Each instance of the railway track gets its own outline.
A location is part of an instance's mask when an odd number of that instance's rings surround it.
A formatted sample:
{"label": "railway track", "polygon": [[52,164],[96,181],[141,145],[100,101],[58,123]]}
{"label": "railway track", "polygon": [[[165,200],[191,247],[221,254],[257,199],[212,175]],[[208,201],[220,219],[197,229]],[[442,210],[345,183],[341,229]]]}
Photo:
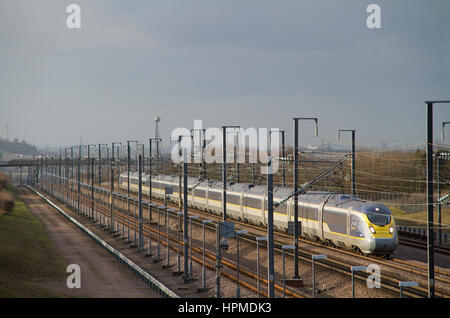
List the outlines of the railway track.
{"label": "railway track", "polygon": [[[121,225],[125,226],[132,231],[131,235],[134,236],[138,229],[138,225],[134,217],[126,215],[125,211],[116,210],[114,222],[117,226],[114,232],[121,232]],[[237,266],[231,259],[223,258],[221,274],[233,281],[237,283],[237,279],[233,272],[236,271]],[[169,236],[169,241],[174,244],[169,244],[169,248],[174,251],[183,255],[183,249],[178,250],[177,245],[184,246],[183,240],[178,240],[172,230]],[[158,230],[154,228],[149,224],[143,224],[143,236],[148,237],[150,236],[153,241],[157,240]],[[98,204],[98,201],[93,209],[105,218],[109,217],[110,209],[108,205],[104,203]],[[205,262],[205,267],[215,271],[215,266],[214,262],[216,258],[215,253],[209,252],[205,252],[205,258],[213,262]],[[257,293],[258,291],[254,282],[242,280],[242,276],[238,282],[241,286]],[[201,258],[203,250],[198,246],[193,246],[192,249],[197,255],[192,257],[193,261],[202,265],[203,263]],[[239,272],[246,277],[253,280],[257,278],[256,274],[244,268],[240,268]],[[286,287],[285,291],[286,295],[295,298],[303,298],[306,297]],[[83,208],[88,208],[92,202],[85,196],[80,196],[80,205],[83,205]],[[160,244],[167,247],[166,239],[167,235],[165,231],[159,231],[159,235],[162,237]],[[283,292],[283,287],[278,284],[274,284],[275,289],[279,294]],[[266,297],[269,295],[264,290],[260,290],[260,295]],[[267,284],[267,279],[260,277],[261,284]],[[73,200],[77,199],[76,195],[69,197]],[[133,241],[130,235],[128,243]],[[121,239],[126,239],[124,235]]]}
{"label": "railway track", "polygon": [[[320,263],[320,266],[346,275],[350,275],[350,265],[341,260],[330,258]],[[410,267],[415,265],[403,261],[396,264],[392,261],[384,261],[376,259],[378,263],[382,262],[386,266],[394,267],[399,270],[405,271],[416,275],[425,276],[425,273]],[[383,272],[383,278],[382,283],[383,287],[394,292],[398,292],[398,284],[399,280],[394,277],[387,275]],[[330,247],[325,247],[321,244],[301,239],[304,242],[332,250],[355,257],[361,257],[361,259],[373,261],[373,257],[365,257],[343,250]],[[136,220],[124,215],[127,211],[121,211],[118,208],[116,215],[120,215],[119,220],[122,219],[122,224],[126,223],[134,230],[136,230]],[[413,297],[426,297],[428,291],[424,288],[420,286],[410,291],[404,294]],[[96,209],[106,216],[109,216],[110,211],[110,207],[108,203],[99,201],[96,204]],[[255,244],[257,233],[250,233],[241,238],[250,243]],[[311,262],[311,253],[301,251],[300,258],[306,262]],[[252,230],[261,231],[261,227],[239,222],[235,222]],[[214,215],[193,209],[189,211],[195,211],[196,214],[206,215],[209,219],[214,218]],[[449,297],[448,291],[444,290],[442,291],[437,291],[437,295],[443,297]],[[356,278],[362,281],[367,279],[368,274],[357,274]],[[145,225],[144,227],[147,234],[157,231],[149,227],[149,225]],[[441,283],[449,284],[450,281],[441,277],[436,277]],[[90,204],[89,198],[82,194],[83,200],[83,204]],[[282,242],[276,242],[275,248],[279,250],[281,249]],[[277,232],[277,236],[292,239],[282,233]],[[211,253],[208,258],[215,260],[215,254]],[[440,275],[448,276],[448,272],[441,272]],[[213,264],[204,265],[208,267],[214,268]],[[251,274],[242,272],[245,275],[251,277]],[[177,240],[171,236],[170,241]],[[267,283],[263,278],[261,283]],[[215,230],[213,226],[208,230]],[[160,235],[165,237],[165,232]],[[156,203],[160,200],[152,200]],[[231,260],[229,264],[234,264]],[[400,265],[402,263],[408,267]],[[174,205],[168,204],[169,207]]]}
{"label": "railway track", "polygon": [[[400,237],[402,238],[399,238],[399,243],[403,245],[420,249],[425,250],[427,250],[427,243],[422,241],[404,238]],[[450,256],[450,249],[445,247],[435,246],[434,247],[434,251],[441,254],[445,255]]]}
{"label": "railway track", "polygon": [[[400,261],[386,261],[379,258],[375,259],[378,264],[382,264],[391,268],[394,268],[403,272],[408,272],[412,274],[420,276],[422,279],[426,279],[427,275],[425,271],[417,271],[417,265],[410,262]],[[369,256],[369,257],[356,254],[352,252],[328,246],[324,246],[319,243],[303,239],[301,239],[302,242],[331,250],[339,251],[339,253],[349,255],[347,256],[357,257],[364,260],[373,262],[374,257]],[[202,211],[195,209],[190,209],[191,212],[195,212],[197,214],[201,214],[210,218],[212,217],[220,220],[220,216],[215,215]],[[256,230],[261,230],[261,227],[241,222],[236,221],[236,224],[240,224],[242,226]],[[446,284],[450,283],[447,279],[436,276],[435,280]],[[450,274],[448,272],[444,271],[437,270],[435,273],[446,277]],[[283,233],[277,232],[276,234],[287,239],[291,239],[291,237]],[[419,296],[426,296],[426,288],[422,288],[418,287],[418,289],[421,289],[422,294]],[[446,297],[448,296],[446,291],[443,291],[440,296]],[[310,262],[310,259],[306,258],[305,257],[304,261]],[[155,202],[162,202],[159,200],[152,200]],[[174,207],[174,205],[168,204],[168,206]],[[387,277],[386,273],[384,273],[383,277]],[[394,284],[390,284],[395,286],[395,277],[394,280]],[[421,269],[426,270],[426,268],[424,267]],[[120,192],[125,193],[121,189]],[[426,282],[422,282],[422,284],[426,284]],[[352,265],[349,264],[348,267]],[[340,265],[342,266],[342,262]]]}
{"label": "railway track", "polygon": [[[378,256],[367,256],[351,251],[317,242],[302,238],[299,238],[299,242],[333,251],[339,252],[339,253],[366,261],[371,261],[376,260],[377,263],[424,277],[425,279],[427,276],[427,268],[424,266],[410,262],[396,259],[386,260]],[[450,280],[446,279],[446,277],[450,277],[450,271],[436,269],[435,273],[443,277],[438,276],[434,279],[450,285]],[[209,218],[213,218],[217,220],[222,218],[220,216],[193,208],[189,208],[189,212],[194,212],[198,215],[202,215]],[[251,224],[235,220],[233,220],[235,223],[257,231],[265,231],[265,228]],[[283,232],[275,231],[277,236],[290,240],[292,239],[292,237]],[[151,202],[157,202],[162,205],[164,201],[153,198]],[[175,204],[168,202],[167,206],[173,208],[178,208]],[[446,255],[445,250],[437,249],[437,252],[442,252],[442,254]],[[126,195],[125,191],[118,189],[119,192]],[[130,197],[135,197],[135,193],[130,193]],[[414,247],[417,245],[410,245]],[[412,244],[417,242],[413,241]],[[145,197],[149,197],[145,195]]]}

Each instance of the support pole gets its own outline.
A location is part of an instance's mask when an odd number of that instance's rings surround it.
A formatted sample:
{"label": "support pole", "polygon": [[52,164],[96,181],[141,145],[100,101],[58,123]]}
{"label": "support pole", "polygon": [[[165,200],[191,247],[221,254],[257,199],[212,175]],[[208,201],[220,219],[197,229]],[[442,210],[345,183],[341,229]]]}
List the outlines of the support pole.
{"label": "support pole", "polygon": [[[441,247],[442,243],[442,232],[441,219],[441,215],[442,209],[441,208],[442,202],[438,202],[438,237],[438,243]],[[439,199],[441,198],[440,183],[440,155],[438,155],[436,156],[437,166],[437,198]]]}
{"label": "support pole", "polygon": [[183,208],[184,213],[183,220],[183,228],[184,234],[183,232],[184,252],[184,276],[185,280],[189,280],[188,253],[189,253],[188,246],[188,218],[189,218],[188,213],[188,182],[187,177],[188,173],[186,149],[184,149],[183,154],[183,195],[184,193]]}
{"label": "support pole", "polygon": [[205,181],[207,177],[207,165],[204,157],[204,152],[206,148],[206,130],[204,129],[202,130],[203,134],[202,149],[201,156],[202,154],[202,171],[203,175],[202,176]]}
{"label": "support pole", "polygon": [[80,204],[81,186],[81,150],[82,148],[80,144],[79,149],[79,155],[77,169],[77,210],[79,214],[80,212]]}
{"label": "support pole", "polygon": [[222,150],[222,181],[223,185],[222,194],[222,205],[223,221],[226,221],[227,216],[226,213],[227,204],[226,201],[226,186],[227,182],[226,159],[226,127],[223,127],[223,134],[222,139],[223,137],[222,143],[223,141]]}
{"label": "support pole", "polygon": [[59,169],[58,173],[59,179],[59,185],[61,188],[62,182],[62,149],[60,149],[59,164]]}
{"label": "support pole", "polygon": [[[110,161],[110,176],[111,180],[110,185],[110,230],[113,231],[114,229],[114,222],[113,201],[114,181],[114,170],[113,165],[114,157],[112,157]],[[114,154],[114,151],[112,151],[112,154]]]}
{"label": "support pole", "polygon": [[152,218],[152,203],[151,205],[152,199],[152,158],[152,148],[151,139],[149,142],[149,204],[149,219],[151,222]]}
{"label": "support pole", "polygon": [[98,165],[98,182],[100,188],[101,186],[102,178],[101,161],[101,144],[99,144],[98,147],[98,156],[99,160]]}
{"label": "support pole", "polygon": [[[182,166],[180,162],[179,167],[179,192],[178,190],[179,196],[179,201],[178,203],[180,212],[182,209],[183,203],[181,190],[182,188]],[[179,150],[179,154],[180,158],[182,156],[182,152],[181,143],[182,136],[178,136],[178,143],[180,148]]]}
{"label": "support pole", "polygon": [[294,118],[294,171],[293,190],[295,194],[294,197],[294,237],[294,247],[295,245],[294,254],[294,278],[299,278],[298,259],[298,193],[297,195],[298,187],[298,150],[299,152],[298,145],[298,120]]}
{"label": "support pole", "polygon": [[219,220],[216,226],[216,264],[215,268],[216,272],[215,281],[215,298],[220,298],[221,296],[221,291],[220,293],[221,287],[221,283],[220,285],[221,279],[221,266],[222,268],[221,259],[221,255],[220,240],[221,236],[220,231],[220,220]]}
{"label": "support pole", "polygon": [[355,163],[356,165],[355,156],[355,130],[352,130],[352,158],[351,162],[352,176],[352,195],[356,196],[356,172]]}
{"label": "support pole", "polygon": [[92,158],[91,161],[91,217],[93,220],[94,216],[94,158]]}
{"label": "support pole", "polygon": [[268,165],[268,176],[267,174],[268,182],[268,213],[267,228],[268,250],[268,297],[273,299],[274,295],[274,230],[273,225],[274,227],[273,220],[273,181],[272,166],[272,162],[273,161],[269,160]]}
{"label": "support pole", "polygon": [[[286,187],[286,173],[285,164],[285,160],[284,160],[282,162],[282,186],[285,187]],[[282,155],[283,159],[286,159],[285,158],[286,154],[285,153],[285,131],[283,130],[281,131],[280,131],[282,135]]]}
{"label": "support pole", "polygon": [[427,167],[427,214],[428,218],[427,223],[427,248],[428,270],[428,297],[433,298],[435,294],[434,269],[434,243],[433,220],[433,102],[427,102],[426,116],[427,138],[427,143],[426,147],[427,151],[426,155]]}
{"label": "support pole", "polygon": [[139,155],[138,160],[138,173],[139,191],[138,195],[139,215],[139,245],[138,249],[139,251],[143,250],[143,223],[142,198],[142,177],[143,159],[142,155]]}

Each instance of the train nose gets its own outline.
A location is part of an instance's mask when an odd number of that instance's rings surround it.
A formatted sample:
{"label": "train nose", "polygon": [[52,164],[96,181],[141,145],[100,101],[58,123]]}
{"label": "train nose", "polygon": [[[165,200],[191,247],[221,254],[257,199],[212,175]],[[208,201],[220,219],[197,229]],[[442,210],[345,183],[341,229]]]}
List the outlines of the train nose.
{"label": "train nose", "polygon": [[398,245],[398,240],[395,238],[378,238],[374,240],[375,242],[375,246],[373,252],[377,254],[378,253],[382,254],[387,253],[392,253],[397,249]]}

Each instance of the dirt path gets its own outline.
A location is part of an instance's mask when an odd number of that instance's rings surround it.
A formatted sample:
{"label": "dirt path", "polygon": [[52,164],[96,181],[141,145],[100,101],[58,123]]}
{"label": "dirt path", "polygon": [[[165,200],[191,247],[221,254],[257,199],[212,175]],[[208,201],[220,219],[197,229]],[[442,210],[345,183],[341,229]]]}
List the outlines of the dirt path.
{"label": "dirt path", "polygon": [[[39,198],[28,190],[24,189],[21,192],[21,197],[27,205],[32,213],[43,223],[49,236],[54,242],[56,246],[66,258],[68,262],[66,266],[70,264],[76,264],[80,266],[81,272],[81,288],[77,288],[69,289],[66,285],[66,281],[54,283],[43,282],[46,287],[74,297],[159,297],[159,295],[147,287],[144,283],[133,276],[129,271],[125,269],[108,254],[104,249],[99,246],[74,225],[67,220]],[[68,272],[67,277],[72,274]]]}

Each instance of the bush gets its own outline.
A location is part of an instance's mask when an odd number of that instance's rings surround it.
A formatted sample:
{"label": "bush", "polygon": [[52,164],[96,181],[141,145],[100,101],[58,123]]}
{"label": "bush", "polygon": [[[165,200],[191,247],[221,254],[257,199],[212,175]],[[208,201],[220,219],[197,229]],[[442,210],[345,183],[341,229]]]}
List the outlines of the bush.
{"label": "bush", "polygon": [[0,174],[0,192],[1,190],[6,188],[8,181],[7,183],[7,178],[1,171]]}
{"label": "bush", "polygon": [[14,207],[14,197],[8,192],[4,190],[0,192],[0,209],[7,213],[12,211]]}

